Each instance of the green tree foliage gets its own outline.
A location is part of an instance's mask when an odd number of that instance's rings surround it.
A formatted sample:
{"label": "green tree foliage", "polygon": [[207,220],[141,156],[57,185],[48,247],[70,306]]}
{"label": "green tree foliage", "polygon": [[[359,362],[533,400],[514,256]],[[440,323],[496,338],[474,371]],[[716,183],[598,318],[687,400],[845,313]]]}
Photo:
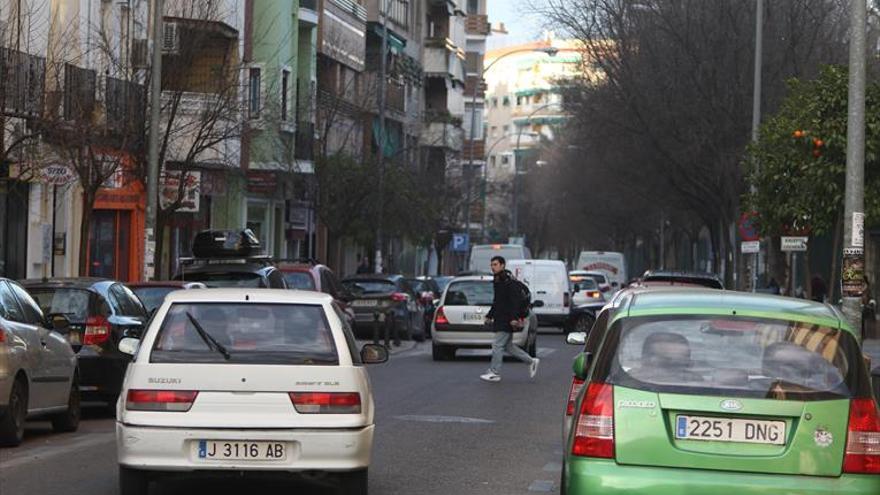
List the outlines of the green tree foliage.
{"label": "green tree foliage", "polygon": [[[759,212],[761,233],[766,236],[781,235],[788,230],[809,226],[814,235],[830,233],[842,212],[845,186],[848,74],[846,67],[826,66],[815,80],[792,79],[789,83],[789,93],[779,110],[762,125],[759,142],[749,148],[746,166],[747,172],[756,189],[745,196],[746,208]],[[865,202],[868,224],[880,225],[880,83],[875,82],[868,87],[866,110],[866,181]]]}

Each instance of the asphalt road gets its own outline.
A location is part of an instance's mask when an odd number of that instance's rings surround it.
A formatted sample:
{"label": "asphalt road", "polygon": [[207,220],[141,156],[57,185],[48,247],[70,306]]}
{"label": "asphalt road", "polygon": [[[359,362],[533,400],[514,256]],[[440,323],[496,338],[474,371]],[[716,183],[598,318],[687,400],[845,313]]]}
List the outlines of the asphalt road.
{"label": "asphalt road", "polygon": [[[566,345],[561,334],[549,328],[538,337],[539,356],[543,359],[535,381],[529,379],[526,364],[506,360],[500,383],[488,384],[478,379],[488,366],[488,352],[476,351],[460,352],[458,361],[436,363],[431,360],[430,342],[404,345],[388,363],[370,368],[377,408],[377,428],[370,477],[371,494],[439,494],[514,495],[558,491],[561,452],[561,415],[568,391],[571,359],[579,348]],[[97,410],[87,410],[79,431],[73,434],[53,434],[48,423],[30,423],[24,445],[14,449],[0,449],[0,495],[106,495],[117,493],[117,472],[113,418]],[[333,492],[318,481],[283,481],[251,479],[192,479],[153,484],[151,494],[238,493],[268,494],[281,492],[315,495]]]}

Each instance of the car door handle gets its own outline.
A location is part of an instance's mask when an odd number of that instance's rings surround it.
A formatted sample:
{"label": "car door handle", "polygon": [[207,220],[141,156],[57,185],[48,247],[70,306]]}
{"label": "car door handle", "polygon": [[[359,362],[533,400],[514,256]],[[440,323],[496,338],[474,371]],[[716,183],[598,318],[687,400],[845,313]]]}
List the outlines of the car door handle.
{"label": "car door handle", "polygon": [[544,291],[537,291],[537,294],[545,294],[548,292]]}

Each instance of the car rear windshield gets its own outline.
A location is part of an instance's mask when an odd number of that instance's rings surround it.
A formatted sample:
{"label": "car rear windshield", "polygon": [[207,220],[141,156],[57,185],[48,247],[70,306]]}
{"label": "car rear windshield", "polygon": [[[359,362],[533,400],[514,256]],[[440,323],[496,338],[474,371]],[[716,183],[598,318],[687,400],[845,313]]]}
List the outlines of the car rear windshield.
{"label": "car rear windshield", "polygon": [[578,285],[581,291],[589,291],[598,289],[598,285],[594,279],[588,278],[583,278],[581,279],[577,279],[573,280],[573,283]]}
{"label": "car rear windshield", "polygon": [[92,293],[85,289],[61,288],[53,289],[45,288],[27,290],[33,298],[34,298],[44,314],[65,314],[71,321],[80,323],[85,322],[88,317]]}
{"label": "car rear windshield", "polygon": [[158,308],[163,302],[166,295],[171,292],[180,289],[173,287],[140,287],[131,289],[144,305],[148,312]]}
{"label": "car rear windshield", "polygon": [[[178,303],[171,306],[157,335],[150,359],[154,363],[218,363],[284,365],[338,365],[338,357],[331,330],[322,305],[243,303]],[[228,351],[228,359],[223,354],[223,350]],[[207,335],[200,335],[200,328]]]}
{"label": "car rear windshield", "polygon": [[696,286],[717,289],[723,289],[723,284],[716,279],[701,277],[656,275],[654,276],[649,276],[644,278],[645,283],[646,281],[658,286],[663,284],[674,285],[679,285]]}
{"label": "car rear windshield", "polygon": [[494,292],[493,284],[489,281],[463,281],[451,283],[447,289],[444,301],[444,305],[449,306],[491,306],[493,302]]}
{"label": "car rear windshield", "polygon": [[284,278],[289,288],[301,290],[307,290],[312,291],[316,290],[315,282],[311,274],[307,272],[284,272]]}
{"label": "car rear windshield", "polygon": [[343,282],[344,287],[357,295],[378,294],[385,294],[393,292],[397,289],[396,285],[394,282],[386,280],[348,280]]}
{"label": "car rear windshield", "polygon": [[869,390],[863,361],[856,341],[848,332],[805,323],[766,319],[750,319],[728,316],[713,317],[664,317],[632,318],[616,323],[601,351],[596,373],[597,378],[613,384],[649,391],[703,395],[752,397],[782,400],[823,400],[861,396]]}
{"label": "car rear windshield", "polygon": [[197,273],[187,274],[185,278],[189,281],[199,281],[212,288],[260,288],[265,287],[262,278],[259,274],[243,272],[220,272],[216,273]]}

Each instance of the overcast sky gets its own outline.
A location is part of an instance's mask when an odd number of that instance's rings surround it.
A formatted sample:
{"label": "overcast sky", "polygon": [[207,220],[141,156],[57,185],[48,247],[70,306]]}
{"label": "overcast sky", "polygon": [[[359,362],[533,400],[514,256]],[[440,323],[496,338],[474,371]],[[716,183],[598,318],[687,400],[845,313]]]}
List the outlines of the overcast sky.
{"label": "overcast sky", "polygon": [[488,0],[488,14],[490,22],[495,25],[502,21],[510,34],[506,35],[494,34],[489,38],[489,48],[496,48],[524,42],[539,38],[544,29],[543,21],[541,17],[529,14],[529,7],[533,2],[541,4],[541,0]]}

